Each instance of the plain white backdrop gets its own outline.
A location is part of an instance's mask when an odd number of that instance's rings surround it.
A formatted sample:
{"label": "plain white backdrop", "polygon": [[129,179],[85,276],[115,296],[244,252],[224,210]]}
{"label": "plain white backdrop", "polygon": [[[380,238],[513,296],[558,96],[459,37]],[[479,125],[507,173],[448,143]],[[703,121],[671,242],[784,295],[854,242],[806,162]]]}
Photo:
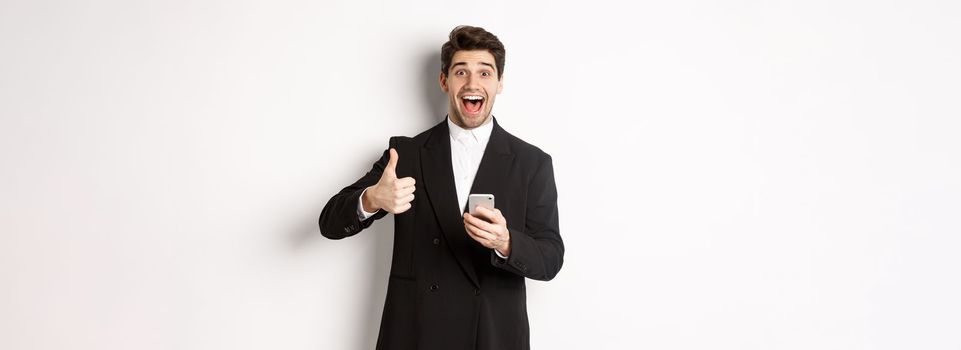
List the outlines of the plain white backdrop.
{"label": "plain white backdrop", "polygon": [[956,1],[823,1],[519,2],[233,1],[128,1],[0,0],[0,349],[371,349],[376,339],[391,252],[392,220],[389,216],[355,237],[334,242],[321,237],[315,221],[328,197],[363,174],[385,149],[389,135],[414,135],[444,119],[446,99],[437,86],[440,47],[455,24],[479,25],[497,34],[508,48],[504,87],[493,111],[506,129],[553,155],[567,260],[555,281],[527,283],[533,347],[542,349],[961,349],[961,254],[961,7]]}

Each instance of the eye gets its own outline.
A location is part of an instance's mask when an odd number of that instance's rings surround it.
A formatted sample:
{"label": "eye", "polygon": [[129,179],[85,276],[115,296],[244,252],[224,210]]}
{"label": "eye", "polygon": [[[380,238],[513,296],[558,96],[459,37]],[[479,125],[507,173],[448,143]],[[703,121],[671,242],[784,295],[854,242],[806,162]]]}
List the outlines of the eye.
{"label": "eye", "polygon": [[457,70],[455,73],[455,75],[461,76],[466,75],[466,71],[464,70]]}
{"label": "eye", "polygon": [[486,71],[484,72],[482,72],[482,76],[487,77],[491,76],[491,73]]}

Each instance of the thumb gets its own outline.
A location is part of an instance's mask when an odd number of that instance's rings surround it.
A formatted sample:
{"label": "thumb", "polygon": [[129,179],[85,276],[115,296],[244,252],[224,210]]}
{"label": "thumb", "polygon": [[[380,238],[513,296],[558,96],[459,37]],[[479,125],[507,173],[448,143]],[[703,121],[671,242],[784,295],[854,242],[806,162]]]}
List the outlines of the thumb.
{"label": "thumb", "polygon": [[390,174],[396,176],[396,167],[398,160],[399,156],[394,148],[391,148],[389,151],[390,157],[387,165],[385,169],[385,173],[389,173]]}

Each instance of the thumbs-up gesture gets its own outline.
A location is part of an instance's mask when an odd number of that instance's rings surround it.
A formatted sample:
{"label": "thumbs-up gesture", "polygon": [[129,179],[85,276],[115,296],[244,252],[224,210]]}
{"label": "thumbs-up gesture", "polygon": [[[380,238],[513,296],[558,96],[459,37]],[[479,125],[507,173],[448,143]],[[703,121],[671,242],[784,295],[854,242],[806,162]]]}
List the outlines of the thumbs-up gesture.
{"label": "thumbs-up gesture", "polygon": [[389,151],[390,157],[387,165],[384,170],[380,179],[377,184],[367,188],[362,199],[362,203],[365,211],[370,212],[375,212],[381,209],[394,214],[399,214],[404,212],[411,208],[410,202],[414,199],[415,185],[415,180],[411,177],[407,177],[398,179],[396,173],[396,166],[399,157],[395,149],[391,148]]}

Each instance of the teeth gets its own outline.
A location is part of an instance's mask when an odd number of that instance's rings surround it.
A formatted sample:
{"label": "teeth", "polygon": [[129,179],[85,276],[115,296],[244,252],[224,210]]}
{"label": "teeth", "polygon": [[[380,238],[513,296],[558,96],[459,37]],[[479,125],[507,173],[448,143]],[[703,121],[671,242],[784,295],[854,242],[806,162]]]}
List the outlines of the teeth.
{"label": "teeth", "polygon": [[471,95],[472,96],[464,96],[463,99],[470,100],[483,100],[483,97],[479,96],[475,96]]}

